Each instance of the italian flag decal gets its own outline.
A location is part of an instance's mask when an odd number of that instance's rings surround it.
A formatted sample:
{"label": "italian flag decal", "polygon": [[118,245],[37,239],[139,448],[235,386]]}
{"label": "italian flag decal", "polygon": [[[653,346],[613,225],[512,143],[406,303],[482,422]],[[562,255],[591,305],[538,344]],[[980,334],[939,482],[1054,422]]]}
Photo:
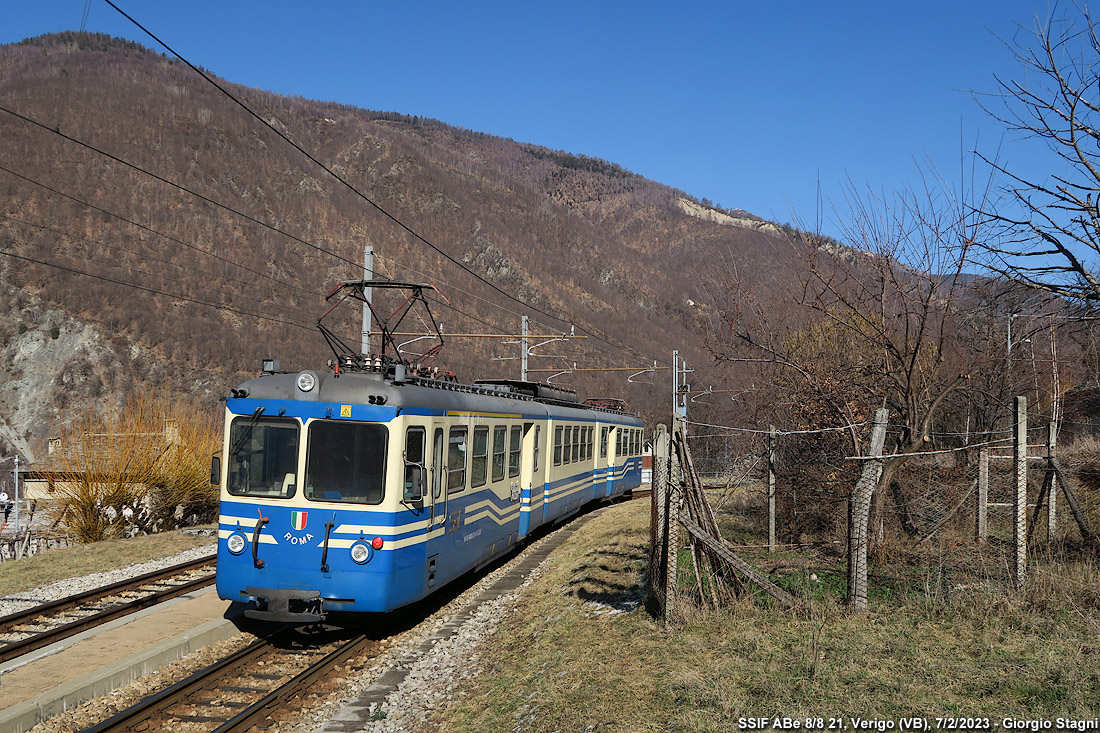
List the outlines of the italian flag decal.
{"label": "italian flag decal", "polygon": [[308,513],[303,511],[291,511],[291,519],[292,529],[297,530],[303,530],[306,526]]}

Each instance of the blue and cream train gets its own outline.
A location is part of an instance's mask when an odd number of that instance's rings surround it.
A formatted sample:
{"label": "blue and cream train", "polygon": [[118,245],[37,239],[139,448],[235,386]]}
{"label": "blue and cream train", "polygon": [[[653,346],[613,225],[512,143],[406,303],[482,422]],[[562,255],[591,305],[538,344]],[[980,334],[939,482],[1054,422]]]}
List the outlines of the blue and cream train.
{"label": "blue and cream train", "polygon": [[212,471],[221,487],[216,589],[222,599],[245,603],[250,617],[289,622],[315,622],[331,612],[385,612],[422,599],[453,579],[507,552],[539,526],[566,518],[590,502],[618,497],[639,485],[643,439],[641,421],[630,413],[578,403],[572,393],[542,384],[504,380],[470,386],[406,375],[402,367],[384,372],[303,371],[298,373],[265,373],[234,388],[227,402],[223,450]]}

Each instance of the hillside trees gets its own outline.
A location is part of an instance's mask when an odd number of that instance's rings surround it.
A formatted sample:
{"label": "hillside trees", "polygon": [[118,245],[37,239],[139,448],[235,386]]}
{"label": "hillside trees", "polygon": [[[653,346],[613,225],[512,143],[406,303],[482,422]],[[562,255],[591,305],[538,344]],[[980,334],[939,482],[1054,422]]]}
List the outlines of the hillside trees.
{"label": "hillside trees", "polygon": [[[865,433],[861,428],[878,405],[891,410],[887,452],[898,455],[886,461],[875,495],[881,497],[907,456],[933,446],[933,422],[942,419],[954,402],[998,400],[1000,396],[969,388],[971,373],[992,363],[999,353],[974,312],[980,301],[972,291],[972,278],[965,277],[977,219],[943,181],[931,176],[923,190],[904,190],[888,198],[848,187],[848,214],[843,223],[844,246],[822,236],[801,232],[789,241],[803,260],[800,277],[791,281],[785,301],[779,309],[754,300],[752,282],[734,279],[725,283],[727,297],[711,329],[710,350],[718,362],[756,365],[760,379],[770,384],[782,423],[804,429],[845,427],[842,440],[835,432],[817,440],[814,449],[832,455],[863,454]],[[824,478],[836,479],[834,493],[850,489],[841,469],[826,468]]]}

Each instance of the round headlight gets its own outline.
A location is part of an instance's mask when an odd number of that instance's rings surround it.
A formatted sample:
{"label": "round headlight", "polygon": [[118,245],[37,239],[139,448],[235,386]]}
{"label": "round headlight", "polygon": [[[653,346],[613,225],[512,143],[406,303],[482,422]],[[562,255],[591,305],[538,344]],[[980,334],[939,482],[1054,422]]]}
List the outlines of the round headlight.
{"label": "round headlight", "polygon": [[367,544],[360,542],[356,542],[350,549],[352,560],[358,564],[364,564],[370,559],[371,553],[371,549]]}
{"label": "round headlight", "polygon": [[316,383],[316,378],[312,372],[301,372],[297,378],[297,387],[304,392],[308,392],[312,390]]}
{"label": "round headlight", "polygon": [[244,534],[239,532],[235,532],[227,538],[226,545],[229,552],[234,555],[238,555],[243,552],[247,544],[247,540]]}

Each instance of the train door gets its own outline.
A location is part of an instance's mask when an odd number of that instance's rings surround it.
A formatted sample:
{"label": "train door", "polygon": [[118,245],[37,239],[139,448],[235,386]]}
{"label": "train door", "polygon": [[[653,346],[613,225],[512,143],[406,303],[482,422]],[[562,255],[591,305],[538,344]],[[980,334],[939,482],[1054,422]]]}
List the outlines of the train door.
{"label": "train door", "polygon": [[618,460],[618,446],[620,442],[621,427],[610,426],[608,433],[607,446],[607,474],[606,495],[613,495],[617,464]]}
{"label": "train door", "polygon": [[446,518],[447,493],[445,489],[445,454],[444,429],[441,422],[437,422],[432,425],[430,487],[426,503],[430,508],[428,515],[429,521],[427,531],[427,587],[435,586],[439,553],[445,537],[444,525]]}
{"label": "train door", "polygon": [[519,536],[523,537],[539,524],[542,514],[541,509],[543,489],[542,483],[539,479],[542,459],[541,434],[541,425],[526,422],[523,427],[523,437],[520,482],[521,506]]}

